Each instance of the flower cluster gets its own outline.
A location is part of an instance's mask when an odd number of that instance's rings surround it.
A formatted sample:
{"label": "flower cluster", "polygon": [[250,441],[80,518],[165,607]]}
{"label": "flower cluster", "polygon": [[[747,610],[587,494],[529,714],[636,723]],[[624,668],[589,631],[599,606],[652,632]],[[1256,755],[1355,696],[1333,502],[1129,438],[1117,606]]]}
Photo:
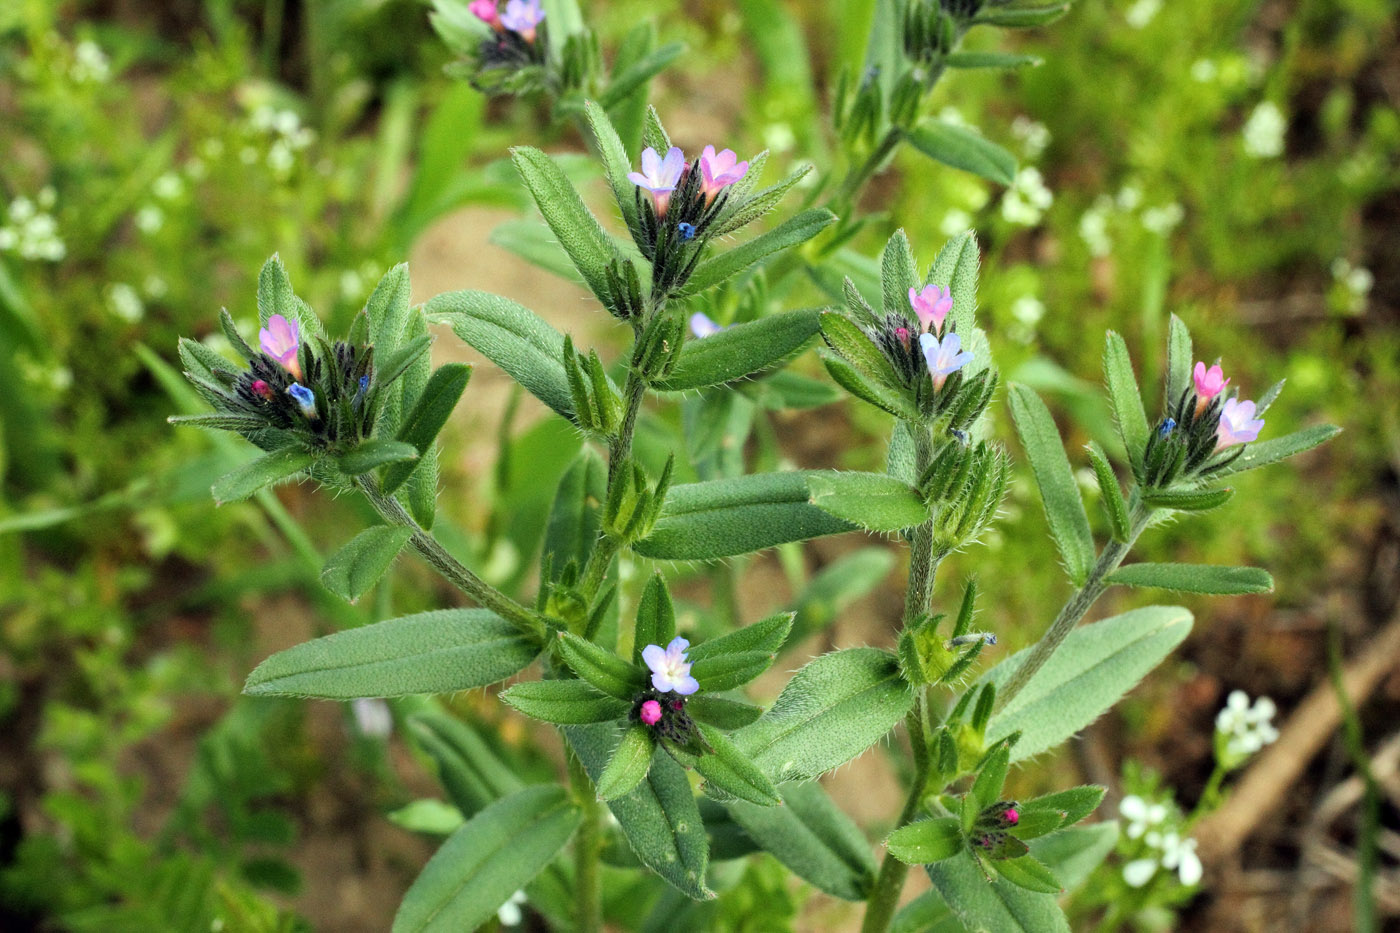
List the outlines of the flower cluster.
{"label": "flower cluster", "polygon": [[1277,740],[1279,734],[1272,721],[1277,712],[1276,703],[1267,696],[1259,697],[1251,704],[1247,695],[1242,690],[1234,690],[1228,696],[1226,705],[1219,712],[1216,719],[1216,754],[1221,766],[1231,770],[1265,746]]}
{"label": "flower cluster", "polygon": [[694,753],[706,747],[694,722],[685,711],[686,698],[699,691],[700,684],[691,674],[691,665],[686,656],[690,644],[687,639],[677,636],[664,648],[652,643],[642,650],[642,659],[651,672],[651,688],[635,697],[630,718],[649,727],[666,747]]}
{"label": "flower cluster", "polygon": [[468,6],[471,13],[490,28],[490,34],[482,40],[476,51],[476,65],[471,77],[473,85],[486,92],[522,92],[537,86],[532,75],[547,61],[543,25],[546,15],[539,0],[508,0],[503,10],[496,0],[475,0]]}
{"label": "flower cluster", "polygon": [[1204,362],[1196,362],[1190,384],[1185,387],[1149,438],[1144,457],[1144,484],[1163,488],[1179,478],[1207,475],[1228,465],[1243,452],[1244,445],[1256,440],[1264,425],[1257,402],[1239,399],[1236,393],[1226,391],[1230,382],[1219,363],[1207,367]]}
{"label": "flower cluster", "polygon": [[66,245],[58,232],[57,223],[51,212],[56,201],[54,188],[46,187],[40,191],[36,201],[22,196],[12,200],[6,212],[6,222],[0,226],[0,252],[14,252],[24,259],[58,262],[67,255]]}
{"label": "flower cluster", "polygon": [[1192,886],[1199,883],[1203,874],[1202,864],[1196,853],[1196,840],[1184,834],[1178,817],[1166,803],[1156,801],[1150,802],[1139,795],[1128,795],[1120,802],[1119,813],[1128,822],[1124,834],[1127,840],[1138,841],[1139,856],[1126,864],[1123,869],[1124,881],[1133,888],[1145,887],[1161,869],[1176,872],[1183,885]]}

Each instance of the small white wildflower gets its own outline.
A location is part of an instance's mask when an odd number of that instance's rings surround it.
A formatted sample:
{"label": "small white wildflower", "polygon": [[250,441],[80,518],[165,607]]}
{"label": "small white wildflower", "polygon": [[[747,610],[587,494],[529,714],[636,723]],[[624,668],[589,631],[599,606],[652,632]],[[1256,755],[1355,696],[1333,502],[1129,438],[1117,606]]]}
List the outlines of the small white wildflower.
{"label": "small white wildflower", "polygon": [[1190,68],[1190,75],[1197,83],[1209,83],[1215,80],[1219,73],[1218,67],[1214,61],[1208,58],[1202,58],[1195,61]]}
{"label": "small white wildflower", "polygon": [[152,193],[159,199],[167,201],[178,199],[184,192],[184,182],[177,173],[167,172],[159,176],[152,184]]}
{"label": "small white wildflower", "polygon": [[82,40],[74,47],[74,61],[69,74],[76,83],[104,83],[110,78],[110,61],[104,51],[92,40]]}
{"label": "small white wildflower", "polygon": [[1119,806],[1119,814],[1129,822],[1124,834],[1131,839],[1136,839],[1141,837],[1152,828],[1164,822],[1168,815],[1167,807],[1160,803],[1149,803],[1139,795],[1129,795],[1124,797]]}
{"label": "small white wildflower", "polygon": [[149,204],[140,208],[135,215],[135,224],[140,231],[148,235],[157,233],[162,227],[164,223],[164,212],[157,206]]}
{"label": "small white wildflower", "polygon": [[1139,888],[1147,884],[1156,873],[1160,864],[1156,858],[1147,857],[1141,859],[1133,860],[1125,865],[1122,872],[1125,881],[1130,887]]}
{"label": "small white wildflower", "polygon": [[277,120],[277,113],[270,105],[264,104],[254,108],[249,117],[249,123],[253,129],[263,132],[272,132]]}
{"label": "small white wildflower", "polygon": [[1053,194],[1045,185],[1041,173],[1034,166],[1019,170],[1012,186],[1004,194],[1001,204],[1002,215],[1008,222],[1025,226],[1033,226],[1038,224],[1053,201]]}
{"label": "small white wildflower", "polygon": [[1033,160],[1039,157],[1048,146],[1052,138],[1049,129],[1042,123],[1019,114],[1012,122],[1011,127],[1012,134],[1022,141],[1026,157]]}
{"label": "small white wildflower", "polygon": [[1105,196],[1101,196],[1091,208],[1081,215],[1078,227],[1079,234],[1093,256],[1100,257],[1108,255],[1111,251],[1112,244],[1108,234],[1108,211],[1113,203]]}
{"label": "small white wildflower", "polygon": [[938,119],[942,122],[956,126],[965,127],[970,126],[960,109],[952,105],[947,105],[940,110],[938,114]]}
{"label": "small white wildflower", "polygon": [[1278,710],[1271,698],[1264,696],[1257,698],[1252,705],[1244,691],[1234,690],[1229,694],[1226,704],[1217,715],[1216,724],[1217,733],[1224,741],[1227,767],[1232,767],[1278,739],[1278,732],[1271,722]]}
{"label": "small white wildflower", "polygon": [[55,207],[57,196],[56,189],[51,185],[45,185],[39,192],[37,196],[37,201],[39,208],[45,211],[50,211]]}
{"label": "small white wildflower", "polygon": [[1181,836],[1173,831],[1163,835],[1160,841],[1162,867],[1168,870],[1176,870],[1182,885],[1193,886],[1201,881],[1203,874],[1203,866],[1196,852],[1197,843],[1195,839]]}
{"label": "small white wildflower", "polygon": [[528,898],[523,890],[517,890],[497,911],[498,920],[503,926],[511,927],[520,925],[523,920],[523,911],[519,905],[524,904]]}
{"label": "small white wildflower", "polygon": [[790,125],[784,122],[767,124],[762,131],[762,135],[764,146],[775,153],[783,153],[791,150],[796,144],[796,136]]}
{"label": "small white wildflower", "polygon": [[1015,300],[1011,306],[1011,312],[1017,321],[1029,327],[1033,327],[1040,322],[1045,313],[1045,306],[1035,295],[1023,295]]}
{"label": "small white wildflower", "polygon": [[1162,6],[1162,0],[1138,0],[1125,12],[1125,19],[1130,26],[1136,29],[1143,29],[1157,16]]}
{"label": "small white wildflower", "polygon": [[342,297],[348,300],[352,299],[358,300],[364,297],[364,282],[360,275],[354,270],[343,270],[339,278],[339,288]]}
{"label": "small white wildflower", "polygon": [[1331,269],[1335,280],[1339,282],[1354,298],[1361,299],[1364,306],[1364,299],[1368,296],[1374,285],[1374,277],[1370,270],[1364,267],[1354,267],[1344,258],[1339,258],[1333,262]]}
{"label": "small white wildflower", "polygon": [[18,233],[14,228],[6,226],[7,227],[0,227],[0,252],[7,252],[15,249],[18,243],[19,238]]}
{"label": "small white wildflower", "polygon": [[295,163],[295,157],[290,148],[283,142],[279,141],[272,144],[268,151],[267,164],[278,176],[284,177],[290,173]]}
{"label": "small white wildflower", "polygon": [[315,138],[315,134],[313,130],[303,127],[284,139],[293,150],[301,150],[309,147]]}
{"label": "small white wildflower", "polygon": [[[14,199],[8,207],[8,217],[10,224],[0,228],[0,251],[14,251],[24,259],[57,262],[66,256],[66,245],[59,235],[57,221],[47,210],[41,211],[30,198],[21,196]],[[49,201],[51,206],[54,199],[41,192],[40,202]]]}
{"label": "small white wildflower", "polygon": [[1137,184],[1130,182],[1122,186],[1116,196],[1115,202],[1118,209],[1126,212],[1134,210],[1141,205],[1143,194],[1142,190]]}
{"label": "small white wildflower", "polygon": [[201,159],[197,157],[192,157],[186,161],[183,167],[185,174],[193,181],[199,181],[204,179],[208,175],[206,163]]}
{"label": "small white wildflower", "polygon": [[150,273],[145,278],[142,285],[142,289],[149,298],[157,300],[164,297],[168,292],[168,284],[162,277],[154,273]]}
{"label": "small white wildflower", "polygon": [[1245,123],[1242,131],[1245,153],[1254,158],[1271,158],[1283,154],[1287,122],[1280,108],[1271,101],[1266,100],[1257,105]]}
{"label": "small white wildflower", "polygon": [[357,729],[365,737],[375,739],[386,739],[392,734],[393,726],[392,712],[385,700],[374,698],[359,698],[352,701],[351,705]]}
{"label": "small white wildflower", "polygon": [[21,196],[15,198],[11,203],[8,210],[9,218],[12,222],[22,223],[34,217],[37,212],[34,202],[26,197]]}
{"label": "small white wildflower", "polygon": [[225,150],[224,144],[222,140],[214,136],[203,141],[200,146],[200,151],[206,159],[215,160],[219,159],[223,154]]}
{"label": "small white wildflower", "polygon": [[128,323],[137,323],[144,315],[145,307],[135,288],[125,283],[112,283],[106,290],[106,296],[110,310],[116,317]]}
{"label": "small white wildflower", "polygon": [[944,216],[940,224],[940,232],[947,237],[954,237],[970,229],[973,224],[973,218],[969,213],[963,210],[954,208],[949,210]]}
{"label": "small white wildflower", "polygon": [[1141,216],[1141,221],[1144,228],[1163,237],[1170,233],[1184,218],[1184,208],[1178,203],[1172,202],[1165,205],[1145,209]]}
{"label": "small white wildflower", "polygon": [[297,114],[290,110],[280,110],[273,119],[271,128],[283,136],[290,136],[296,133],[301,127],[301,121]]}

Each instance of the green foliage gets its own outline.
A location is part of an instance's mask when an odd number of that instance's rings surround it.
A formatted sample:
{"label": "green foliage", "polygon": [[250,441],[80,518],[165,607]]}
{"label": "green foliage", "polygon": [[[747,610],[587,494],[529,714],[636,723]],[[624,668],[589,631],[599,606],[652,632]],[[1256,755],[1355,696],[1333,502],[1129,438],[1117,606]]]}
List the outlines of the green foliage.
{"label": "green foliage", "polygon": [[927,120],[912,129],[909,134],[909,140],[914,147],[932,159],[1004,185],[1013,184],[1017,169],[1016,158],[1004,148],[963,127],[936,120]]}
{"label": "green foliage", "polygon": [[1274,583],[1271,576],[1260,568],[1175,564],[1136,563],[1126,566],[1109,575],[1108,582],[1123,585],[1159,588],[1187,592],[1216,595],[1235,595],[1272,592]]}
{"label": "green foliage", "polygon": [[322,582],[334,593],[352,603],[369,590],[382,576],[412,535],[412,530],[404,527],[382,525],[367,529],[348,542],[329,558],[321,573]]}
{"label": "green foliage", "polygon": [[1050,413],[1034,392],[1022,386],[1012,386],[1009,398],[1018,433],[1035,474],[1052,535],[1072,580],[1079,585],[1088,577],[1095,554],[1094,544],[1080,493]]}

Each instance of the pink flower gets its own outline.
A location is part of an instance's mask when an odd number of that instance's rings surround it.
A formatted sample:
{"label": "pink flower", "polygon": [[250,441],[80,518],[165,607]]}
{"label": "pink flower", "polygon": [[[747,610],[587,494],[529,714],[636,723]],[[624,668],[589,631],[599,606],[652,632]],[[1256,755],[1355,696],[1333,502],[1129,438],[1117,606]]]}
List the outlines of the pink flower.
{"label": "pink flower", "polygon": [[686,166],[683,151],[677,147],[670,147],[664,159],[651,147],[647,147],[641,154],[642,172],[630,172],[627,178],[640,188],[651,193],[658,218],[665,216],[671,194],[678,185]]}
{"label": "pink flower", "polygon": [[1013,825],[1017,824],[1019,820],[1019,814],[1017,810],[1013,808],[1008,808],[1005,812],[1004,816],[1007,822]]}
{"label": "pink flower", "polygon": [[654,700],[647,700],[642,705],[639,712],[639,716],[642,722],[648,725],[654,725],[662,718],[662,709],[658,701]]}
{"label": "pink flower", "polygon": [[508,29],[519,34],[526,42],[533,42],[536,35],[536,27],[545,19],[545,13],[540,4],[540,0],[508,0],[505,10],[500,16],[501,23]]}
{"label": "pink flower", "polygon": [[939,335],[945,320],[952,308],[953,301],[950,289],[944,289],[936,285],[926,285],[921,293],[911,286],[909,290],[909,302],[925,331]]}
{"label": "pink flower", "polygon": [[700,688],[697,680],[690,675],[691,665],[686,659],[686,650],[689,646],[688,640],[678,636],[672,640],[664,650],[658,644],[647,645],[642,652],[642,658],[652,672],[652,684],[655,689],[661,692],[673,691],[681,696],[695,693]]}
{"label": "pink flower", "polygon": [[714,146],[705,146],[699,161],[702,180],[701,190],[707,202],[712,202],[722,189],[739,181],[745,176],[749,166],[748,161],[738,162],[736,154],[731,150],[725,149],[716,154]]}
{"label": "pink flower", "polygon": [[1222,368],[1219,364],[1213,365],[1208,370],[1203,362],[1198,361],[1195,365],[1193,376],[1197,397],[1197,413],[1201,413],[1214,397],[1224,390],[1230,380],[1224,377]]}
{"label": "pink flower", "polygon": [[274,314],[269,319],[265,328],[260,329],[259,336],[261,350],[280,364],[298,380],[303,378],[298,358],[299,342],[299,326],[298,322],[288,320],[280,314]]}
{"label": "pink flower", "polygon": [[934,383],[935,390],[941,390],[948,377],[971,361],[974,357],[970,351],[962,351],[960,338],[958,334],[951,332],[940,340],[932,334],[926,333],[920,335],[920,344]]}
{"label": "pink flower", "polygon": [[1255,419],[1256,405],[1253,401],[1242,401],[1232,398],[1224,403],[1217,431],[1218,440],[1217,450],[1231,446],[1254,441],[1264,425],[1264,419]]}
{"label": "pink flower", "polygon": [[504,28],[499,14],[496,0],[473,0],[469,5],[469,11],[479,19],[498,31]]}

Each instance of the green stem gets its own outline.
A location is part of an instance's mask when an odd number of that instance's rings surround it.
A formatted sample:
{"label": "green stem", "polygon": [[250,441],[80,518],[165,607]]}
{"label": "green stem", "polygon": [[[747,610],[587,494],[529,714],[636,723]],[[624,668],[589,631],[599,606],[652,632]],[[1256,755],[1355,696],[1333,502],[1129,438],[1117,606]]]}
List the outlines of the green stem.
{"label": "green stem", "polygon": [[519,627],[523,631],[543,641],[546,633],[546,625],[537,615],[488,584],[455,558],[427,531],[419,525],[395,497],[382,495],[375,487],[373,480],[361,476],[355,483],[382,517],[392,524],[411,529],[413,533],[409,540],[414,549],[446,579],[469,596],[480,605]]}
{"label": "green stem", "polygon": [[617,434],[609,439],[609,489],[615,479],[617,471],[630,455],[637,421],[647,385],[641,376],[633,369],[629,370],[624,390],[625,400],[624,415]]}
{"label": "green stem", "polygon": [[602,927],[600,860],[602,845],[601,806],[597,800],[594,786],[578,757],[570,750],[568,754],[568,770],[576,801],[582,811],[582,820],[574,840],[575,875],[574,882],[576,932],[581,933],[597,933]]}
{"label": "green stem", "polygon": [[1003,708],[1017,695],[1048,660],[1108,586],[1106,579],[1121,563],[1147,524],[1152,512],[1151,508],[1142,503],[1135,490],[1132,497],[1133,502],[1128,539],[1124,541],[1112,540],[1104,547],[1084,583],[1064,606],[1046,633],[1033,647],[1010,681],[997,697],[997,708]]}

